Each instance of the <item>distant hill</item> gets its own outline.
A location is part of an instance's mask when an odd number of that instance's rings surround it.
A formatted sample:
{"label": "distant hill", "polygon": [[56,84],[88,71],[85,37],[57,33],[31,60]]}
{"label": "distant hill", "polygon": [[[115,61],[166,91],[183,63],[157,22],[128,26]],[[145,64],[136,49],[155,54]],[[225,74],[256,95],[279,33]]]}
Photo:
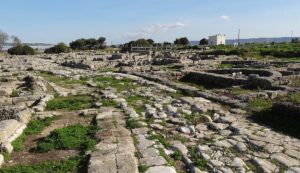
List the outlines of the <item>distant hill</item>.
{"label": "distant hill", "polygon": [[[299,38],[300,40],[300,37],[279,37],[275,38],[252,38],[244,39],[240,39],[240,43],[242,44],[247,43],[269,43],[273,42],[277,43],[284,42],[291,42],[292,38]],[[226,42],[226,44],[233,44],[238,42],[237,39],[227,39]],[[193,45],[198,45],[199,43],[199,41],[191,41],[190,44]]]}

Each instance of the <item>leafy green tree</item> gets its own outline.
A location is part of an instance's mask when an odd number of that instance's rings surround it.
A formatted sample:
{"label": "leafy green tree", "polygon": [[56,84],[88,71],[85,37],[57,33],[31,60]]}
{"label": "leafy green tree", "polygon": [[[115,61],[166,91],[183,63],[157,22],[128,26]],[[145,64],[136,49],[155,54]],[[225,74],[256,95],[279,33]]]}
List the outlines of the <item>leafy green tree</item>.
{"label": "leafy green tree", "polygon": [[147,40],[150,45],[154,45],[154,43],[155,43],[153,39],[147,39]]}
{"label": "leafy green tree", "polygon": [[177,38],[174,42],[174,44],[179,45],[184,45],[184,46],[189,44],[189,41],[187,37],[180,37],[182,38]]}
{"label": "leafy green tree", "polygon": [[291,41],[291,43],[299,43],[299,38],[293,38]]}
{"label": "leafy green tree", "polygon": [[99,37],[97,41],[98,43],[98,48],[103,49],[106,47],[106,42],[105,44],[106,38],[104,37],[100,37],[100,39]]}
{"label": "leafy green tree", "polygon": [[74,41],[73,41],[69,44],[72,49],[75,50],[83,50],[86,44],[86,40],[82,38],[83,39],[78,39]]}
{"label": "leafy green tree", "polygon": [[31,47],[27,45],[19,45],[14,47],[13,47],[9,49],[8,48],[8,53],[12,55],[34,55],[36,53],[34,49]]}
{"label": "leafy green tree", "polygon": [[141,46],[146,47],[150,46],[150,43],[145,39],[139,39],[137,40],[133,43],[137,46]]}
{"label": "leafy green tree", "polygon": [[199,45],[208,45],[208,39],[204,38],[200,40]]}
{"label": "leafy green tree", "polygon": [[53,53],[53,54],[66,53],[70,52],[70,48],[65,44],[64,43],[60,43],[58,44],[53,47],[46,49],[45,49],[44,53],[50,54]]}

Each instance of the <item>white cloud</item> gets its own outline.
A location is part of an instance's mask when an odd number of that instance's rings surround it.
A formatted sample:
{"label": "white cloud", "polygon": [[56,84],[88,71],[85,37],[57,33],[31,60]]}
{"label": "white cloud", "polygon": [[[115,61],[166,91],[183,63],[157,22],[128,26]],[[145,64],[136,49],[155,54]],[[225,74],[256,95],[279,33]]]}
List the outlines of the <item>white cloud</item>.
{"label": "white cloud", "polygon": [[231,17],[226,15],[221,15],[220,18],[221,19],[225,21],[231,21]]}
{"label": "white cloud", "polygon": [[159,24],[155,24],[147,27],[141,28],[134,32],[130,32],[123,35],[124,37],[132,39],[140,38],[145,37],[149,37],[153,34],[155,34],[168,31],[170,30],[183,28],[184,26],[185,28],[186,24],[181,22],[175,22],[177,23]]}

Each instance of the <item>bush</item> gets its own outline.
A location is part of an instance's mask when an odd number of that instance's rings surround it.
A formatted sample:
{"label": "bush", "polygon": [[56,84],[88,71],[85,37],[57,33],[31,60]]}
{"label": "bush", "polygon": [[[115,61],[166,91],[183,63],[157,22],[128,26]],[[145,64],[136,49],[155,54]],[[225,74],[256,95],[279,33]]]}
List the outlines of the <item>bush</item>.
{"label": "bush", "polygon": [[8,48],[8,53],[11,55],[32,55],[36,54],[35,50],[31,47],[27,45],[19,45],[14,47],[13,47],[9,49]]}
{"label": "bush", "polygon": [[96,143],[96,141],[94,138],[95,133],[99,130],[96,126],[84,126],[77,124],[79,125],[74,125],[59,129],[54,130],[49,136],[45,138],[40,141],[38,141],[36,151],[41,153],[50,151],[54,149],[67,149],[65,150],[73,149],[77,149],[85,151],[93,148]]}
{"label": "bush", "polygon": [[51,54],[51,53],[54,54],[64,53],[68,53],[70,52],[70,48],[63,43],[60,43],[58,44],[53,47],[46,49],[45,49],[44,53]]}

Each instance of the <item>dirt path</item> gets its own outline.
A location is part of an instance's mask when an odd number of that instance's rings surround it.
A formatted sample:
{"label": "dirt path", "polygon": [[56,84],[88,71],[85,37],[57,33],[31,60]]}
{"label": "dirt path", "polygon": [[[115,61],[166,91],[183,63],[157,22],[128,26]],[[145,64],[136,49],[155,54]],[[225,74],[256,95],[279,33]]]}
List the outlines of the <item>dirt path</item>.
{"label": "dirt path", "polygon": [[91,121],[91,118],[84,117],[78,116],[79,115],[75,112],[63,112],[58,112],[58,114],[62,115],[49,126],[44,129],[40,134],[28,136],[24,142],[23,141],[24,150],[19,152],[15,152],[15,151],[11,153],[10,159],[6,165],[4,166],[12,166],[20,164],[25,164],[29,163],[31,164],[40,163],[46,161],[56,161],[64,159],[71,157],[73,157],[79,154],[79,151],[73,150],[55,150],[45,153],[39,153],[29,152],[36,147],[37,143],[37,141],[44,137],[48,136],[53,130],[64,127],[77,124],[85,125],[89,125]]}

